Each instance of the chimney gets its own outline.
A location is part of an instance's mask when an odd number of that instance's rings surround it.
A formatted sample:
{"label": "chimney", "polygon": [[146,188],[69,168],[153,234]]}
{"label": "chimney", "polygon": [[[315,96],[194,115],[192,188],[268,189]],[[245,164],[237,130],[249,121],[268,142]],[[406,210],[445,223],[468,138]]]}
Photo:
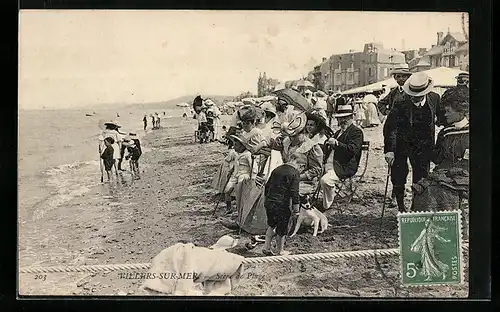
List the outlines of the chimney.
{"label": "chimney", "polygon": [[322,62],[324,62],[328,59],[325,57],[324,57],[322,58]]}
{"label": "chimney", "polygon": [[443,38],[443,32],[437,32],[437,45],[439,45]]}

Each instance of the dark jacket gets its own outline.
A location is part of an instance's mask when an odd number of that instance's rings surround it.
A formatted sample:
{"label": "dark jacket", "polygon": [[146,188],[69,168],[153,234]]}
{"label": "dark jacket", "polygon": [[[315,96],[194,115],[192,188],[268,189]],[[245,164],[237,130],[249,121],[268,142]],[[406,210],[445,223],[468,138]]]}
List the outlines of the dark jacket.
{"label": "dark jacket", "polygon": [[364,138],[362,130],[353,124],[352,123],[339,137],[340,129],[332,136],[338,140],[338,145],[333,146],[334,153],[333,158],[333,166],[337,176],[342,179],[355,175],[358,169],[361,157],[363,140]]}
{"label": "dark jacket", "polygon": [[[414,105],[408,97],[397,105],[393,106],[385,122],[384,129],[384,153],[391,152],[408,152],[414,143],[411,139],[412,127],[412,113]],[[436,92],[431,92],[426,95],[426,105],[430,108],[432,117],[429,128],[431,134],[426,142],[419,142],[423,146],[433,146],[435,138],[435,125],[438,113],[440,97]]]}
{"label": "dark jacket", "polygon": [[378,102],[377,107],[381,114],[386,115],[390,112],[395,103],[404,101],[408,96],[404,91],[399,91],[399,87],[396,87],[391,90],[385,97]]}

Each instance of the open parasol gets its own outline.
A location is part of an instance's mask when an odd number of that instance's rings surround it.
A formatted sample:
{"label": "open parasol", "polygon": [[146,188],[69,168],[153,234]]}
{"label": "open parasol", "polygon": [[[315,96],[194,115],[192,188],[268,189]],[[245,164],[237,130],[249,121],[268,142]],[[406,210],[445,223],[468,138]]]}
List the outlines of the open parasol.
{"label": "open parasol", "polygon": [[314,88],[314,86],[310,81],[304,80],[299,80],[295,86],[298,88]]}

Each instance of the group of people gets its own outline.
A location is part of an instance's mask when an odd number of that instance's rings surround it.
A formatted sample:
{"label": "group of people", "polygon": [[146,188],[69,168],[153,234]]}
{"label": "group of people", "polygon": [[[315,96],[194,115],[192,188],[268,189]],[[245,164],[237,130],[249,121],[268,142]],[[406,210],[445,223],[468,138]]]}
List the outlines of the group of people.
{"label": "group of people", "polygon": [[126,133],[120,132],[121,126],[115,121],[108,121],[104,123],[104,129],[99,137],[99,152],[101,160],[101,172],[103,175],[103,168],[106,173],[107,179],[108,182],[112,180],[113,170],[118,177],[120,171],[125,171],[127,170],[121,167],[124,159],[129,161],[130,171],[134,179],[140,179],[139,164],[139,159],[142,154],[141,143],[135,132]]}
{"label": "group of people", "polygon": [[213,142],[220,139],[220,133],[219,129],[221,112],[215,104],[211,99],[207,99],[203,100],[200,95],[194,99],[193,108],[195,113],[192,118],[197,119],[198,125],[197,132],[197,138],[200,144],[206,143]]}
{"label": "group of people", "polygon": [[[152,127],[153,130],[160,129],[160,117],[158,113],[156,111],[155,113],[150,115],[151,119]],[[145,132],[147,129],[147,123],[148,125],[147,119],[147,115],[144,115],[143,120],[143,125]],[[165,116],[165,112],[163,112],[164,117]]]}
{"label": "group of people", "polygon": [[[353,110],[351,105],[338,105],[333,115],[337,120],[340,130],[334,131],[328,124],[325,111],[319,109],[297,91],[290,89],[276,91],[277,101],[265,103],[258,107],[247,105],[236,112],[228,135],[231,139],[230,151],[223,164],[216,179],[219,183],[213,186],[225,194],[227,214],[234,214],[230,196],[234,190],[236,197],[237,215],[255,205],[259,206],[258,210],[265,210],[268,228],[264,252],[270,254],[270,239],[276,236],[279,254],[283,254],[284,238],[288,232],[292,206],[297,213],[299,195],[312,194],[320,190],[323,198],[322,205],[324,211],[332,206],[335,195],[335,190],[340,179],[351,177],[357,172],[361,155],[363,131],[353,123]],[[261,191],[261,195],[252,200],[245,196],[251,189],[256,190],[259,184],[265,186]],[[253,217],[247,220],[240,220],[240,226],[251,226],[245,222],[252,222]]]}
{"label": "group of people", "polygon": [[[364,135],[362,129],[356,123],[356,112],[353,106],[337,96],[335,100],[334,111],[328,111],[328,96],[325,101],[327,109],[325,113],[322,93],[314,102],[309,93],[288,89],[275,91],[277,100],[265,103],[257,107],[250,105],[243,106],[233,115],[233,121],[227,135],[230,140],[229,152],[212,184],[220,193],[224,193],[227,214],[235,215],[231,200],[233,192],[236,198],[236,218],[244,231],[256,218],[241,219],[237,216],[255,206],[254,214],[265,212],[268,225],[263,253],[271,255],[270,244],[272,238],[277,237],[277,254],[283,254],[284,239],[290,228],[290,217],[299,210],[299,196],[318,193],[322,199],[317,204],[323,211],[332,207],[340,181],[355,175],[359,166]],[[413,186],[414,192],[411,210],[443,210],[456,208],[460,197],[467,196],[468,182],[468,89],[460,85],[447,91],[441,98],[433,90],[433,80],[424,73],[412,73],[399,69],[393,73],[399,87],[393,90],[380,101],[369,98],[363,102],[368,103],[378,118],[379,114],[386,117],[383,128],[385,159],[388,163],[393,189],[393,196],[400,211],[407,211],[403,201],[409,159],[413,169]],[[337,120],[338,129],[334,131],[326,113]],[[434,137],[436,125],[445,127],[439,132],[437,142]],[[429,174],[431,161],[437,165],[433,173]],[[259,191],[259,185],[263,186],[260,196],[247,196]],[[465,75],[460,75],[459,81],[465,80]],[[450,196],[442,197],[443,191]]]}

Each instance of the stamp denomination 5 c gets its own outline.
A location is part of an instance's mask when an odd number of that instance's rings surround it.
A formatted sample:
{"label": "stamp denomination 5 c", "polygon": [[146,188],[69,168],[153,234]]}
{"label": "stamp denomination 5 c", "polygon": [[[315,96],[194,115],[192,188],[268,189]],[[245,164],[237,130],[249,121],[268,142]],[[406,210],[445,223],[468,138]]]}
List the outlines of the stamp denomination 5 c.
{"label": "stamp denomination 5 c", "polygon": [[403,286],[433,285],[440,285],[461,284],[463,280],[461,217],[460,211],[443,211],[439,212],[430,212],[398,213],[399,240],[401,271],[401,278]]}

